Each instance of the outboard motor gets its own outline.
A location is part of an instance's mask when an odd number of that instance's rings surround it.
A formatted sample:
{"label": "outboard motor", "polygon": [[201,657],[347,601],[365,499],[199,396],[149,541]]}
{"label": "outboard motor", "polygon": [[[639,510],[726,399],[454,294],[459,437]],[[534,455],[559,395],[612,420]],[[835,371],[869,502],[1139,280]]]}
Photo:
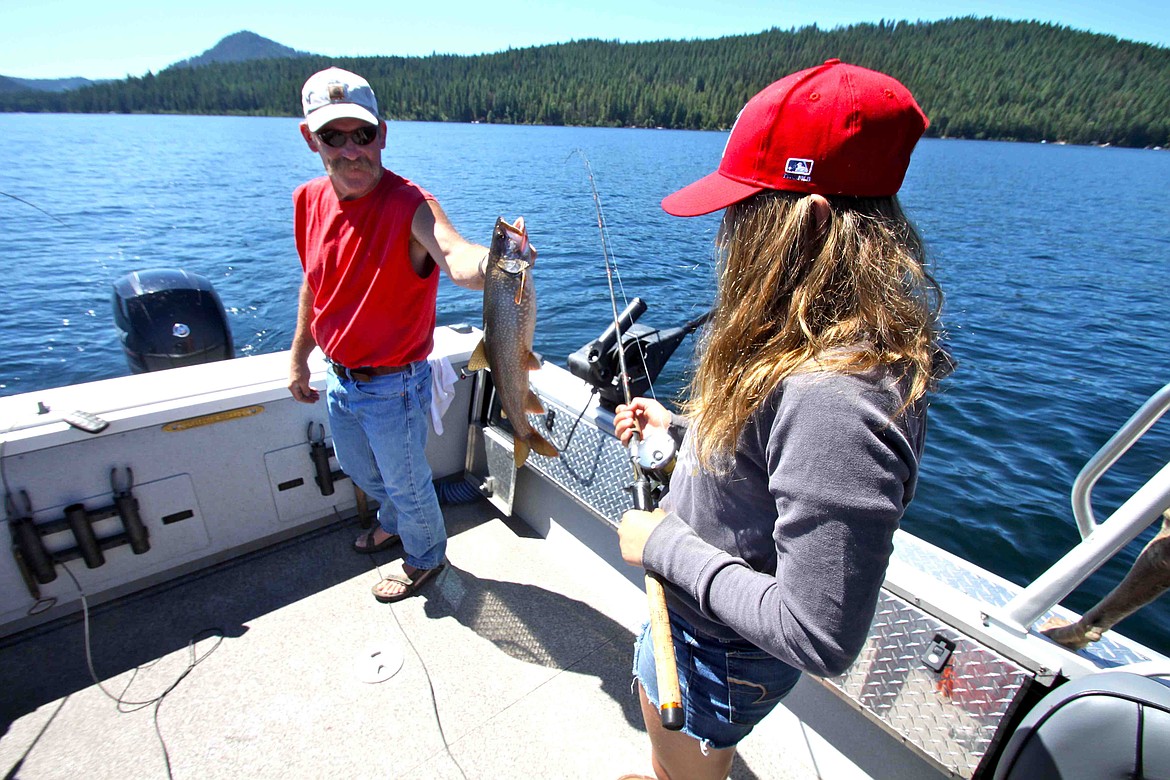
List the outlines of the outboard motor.
{"label": "outboard motor", "polygon": [[115,282],[112,302],[115,322],[130,369],[134,374],[234,358],[232,337],[222,302],[208,279],[198,274],[172,269],[151,269],[128,273]]}
{"label": "outboard motor", "polygon": [[621,385],[619,349],[624,352],[631,397],[646,394],[655,379],[684,338],[705,323],[710,315],[709,311],[680,327],[668,329],[658,329],[636,324],[637,318],[648,308],[642,298],[634,298],[618,318],[622,344],[618,346],[616,326],[612,322],[598,338],[569,355],[567,362],[568,369],[574,375],[598,389],[601,406],[612,411],[625,400]]}

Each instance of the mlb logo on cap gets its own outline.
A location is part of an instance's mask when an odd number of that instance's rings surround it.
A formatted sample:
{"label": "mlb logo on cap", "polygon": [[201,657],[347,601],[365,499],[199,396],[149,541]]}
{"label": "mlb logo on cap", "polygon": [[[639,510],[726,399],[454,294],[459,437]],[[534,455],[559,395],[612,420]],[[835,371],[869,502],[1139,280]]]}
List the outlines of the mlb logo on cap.
{"label": "mlb logo on cap", "polygon": [[807,182],[811,181],[811,177],[814,161],[810,159],[793,158],[789,158],[785,164],[784,178],[789,179]]}

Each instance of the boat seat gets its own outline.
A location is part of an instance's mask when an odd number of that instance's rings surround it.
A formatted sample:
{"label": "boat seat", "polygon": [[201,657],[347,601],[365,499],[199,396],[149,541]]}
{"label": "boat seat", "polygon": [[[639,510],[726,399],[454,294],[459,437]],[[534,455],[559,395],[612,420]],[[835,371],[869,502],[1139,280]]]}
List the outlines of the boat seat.
{"label": "boat seat", "polygon": [[1125,671],[1110,671],[1093,674],[1059,686],[1048,694],[1027,714],[1009,740],[995,771],[994,780],[1103,780],[1107,778],[1133,778],[1139,780],[1170,780],[1170,682]]}

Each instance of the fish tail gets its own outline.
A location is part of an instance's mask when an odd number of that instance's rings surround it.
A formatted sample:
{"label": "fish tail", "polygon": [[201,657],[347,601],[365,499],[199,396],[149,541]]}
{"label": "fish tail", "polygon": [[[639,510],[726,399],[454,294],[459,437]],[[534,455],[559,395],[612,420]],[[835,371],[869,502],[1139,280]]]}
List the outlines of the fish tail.
{"label": "fish tail", "polygon": [[517,470],[523,466],[529,454],[530,450],[528,443],[524,440],[518,438],[514,440],[514,463]]}
{"label": "fish tail", "polygon": [[543,456],[552,458],[559,455],[557,448],[540,434],[533,430],[522,438],[514,437],[514,461],[516,469],[522,468],[532,450]]}

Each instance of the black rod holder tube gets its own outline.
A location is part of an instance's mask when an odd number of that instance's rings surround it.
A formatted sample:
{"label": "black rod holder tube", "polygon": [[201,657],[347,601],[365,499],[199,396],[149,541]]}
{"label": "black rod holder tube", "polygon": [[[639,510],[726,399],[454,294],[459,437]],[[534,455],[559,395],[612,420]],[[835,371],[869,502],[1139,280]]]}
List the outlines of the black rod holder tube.
{"label": "black rod holder tube", "polygon": [[41,598],[41,592],[36,578],[22,554],[19,548],[14,545],[13,550],[13,554],[22,578],[30,595],[34,600],[39,602]]}
{"label": "black rod holder tube", "polygon": [[115,493],[114,500],[115,509],[122,522],[132,550],[136,554],[142,554],[150,550],[149,535],[138,510],[138,502],[130,492]]}
{"label": "black rod holder tube", "polygon": [[616,323],[611,323],[597,340],[594,347],[590,349],[589,359],[592,362],[610,353],[617,341],[618,326],[623,335],[633,323],[646,311],[647,305],[640,297],[635,297],[620,314]]}
{"label": "black rod holder tube", "polygon": [[68,506],[64,509],[66,518],[77,542],[78,549],[88,568],[92,569],[103,565],[105,561],[104,556],[99,546],[89,518],[89,514],[83,504],[77,503]]}
{"label": "black rod holder tube", "polygon": [[9,526],[12,533],[14,545],[19,552],[20,558],[40,584],[46,584],[56,579],[57,573],[52,558],[44,546],[41,534],[31,517],[9,518]]}
{"label": "black rod holder tube", "polygon": [[310,441],[310,453],[316,472],[316,481],[323,496],[328,496],[334,494],[334,484],[333,475],[329,465],[329,450],[323,441]]}

